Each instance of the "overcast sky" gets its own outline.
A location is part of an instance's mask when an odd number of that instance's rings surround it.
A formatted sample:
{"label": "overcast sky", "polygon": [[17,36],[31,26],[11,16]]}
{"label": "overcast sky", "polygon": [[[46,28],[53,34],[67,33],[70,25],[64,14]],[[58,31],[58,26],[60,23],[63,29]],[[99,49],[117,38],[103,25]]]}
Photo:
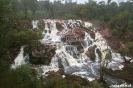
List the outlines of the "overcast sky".
{"label": "overcast sky", "polygon": [[[81,3],[88,2],[88,0],[77,0],[78,3]],[[103,1],[108,1],[106,0],[93,0],[98,2]],[[116,0],[111,0],[116,2],[118,1]],[[73,1],[74,1],[75,0],[73,0]]]}
{"label": "overcast sky", "polygon": [[[77,0],[77,2],[80,3],[88,2],[88,0]],[[98,2],[103,1],[108,1],[106,0],[93,0]],[[117,3],[117,0],[113,0],[111,1],[116,1]],[[76,0],[72,0],[75,1],[76,1]]]}
{"label": "overcast sky", "polygon": [[[77,3],[84,3],[84,2],[88,2],[88,0],[72,0],[74,2],[77,1]],[[106,2],[107,0],[95,0],[95,1],[100,2],[100,1],[105,1]],[[112,1],[118,2],[118,0],[112,0]],[[54,1],[54,0],[50,0],[50,1]],[[65,1],[65,0],[61,0],[61,1]],[[122,0],[119,0],[119,1],[122,1]],[[123,1],[124,1],[124,0]]]}

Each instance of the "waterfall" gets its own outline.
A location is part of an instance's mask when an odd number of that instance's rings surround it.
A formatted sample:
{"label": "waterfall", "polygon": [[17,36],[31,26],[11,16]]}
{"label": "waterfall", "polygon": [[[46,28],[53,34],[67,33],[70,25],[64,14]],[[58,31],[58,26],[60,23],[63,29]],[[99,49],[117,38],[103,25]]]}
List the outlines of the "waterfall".
{"label": "waterfall", "polygon": [[[89,22],[84,22],[84,25],[83,26],[88,29],[90,28],[88,27],[92,27],[92,24]],[[92,30],[92,29],[91,28],[91,30]]]}
{"label": "waterfall", "polygon": [[24,50],[23,51],[24,47],[22,46],[20,50],[20,52],[17,57],[16,57],[14,61],[16,66],[20,65],[25,63],[24,60],[23,54]]}
{"label": "waterfall", "polygon": [[[89,34],[86,32],[85,31],[84,39],[81,40],[81,39],[77,37],[75,32],[73,28],[77,28],[81,25],[81,21],[79,20],[70,20],[66,21],[64,20],[60,21],[56,20],[44,20],[45,24],[45,28],[44,31],[46,30],[51,30],[51,33],[45,33],[45,35],[41,42],[41,43],[49,45],[55,45],[56,47],[56,53],[52,59],[49,65],[45,66],[47,65],[40,66],[43,70],[43,75],[46,75],[46,72],[51,71],[57,71],[61,68],[65,70],[63,71],[67,74],[72,74],[80,76],[84,78],[86,78],[91,81],[99,77],[100,73],[99,74],[100,64],[101,63],[103,63],[105,60],[106,54],[108,53],[108,49],[111,53],[111,55],[112,57],[110,61],[107,66],[107,68],[111,68],[113,70],[120,70],[124,67],[123,66],[120,62],[124,62],[120,54],[113,52],[109,46],[108,45],[106,41],[101,35],[100,33],[96,32],[95,33],[95,29],[96,28],[92,29],[95,34],[95,39],[91,38],[90,34]],[[78,41],[79,41],[83,49],[83,52],[77,51],[79,50],[77,46],[77,45],[72,44],[72,42],[70,42],[69,43],[69,38],[65,37],[68,41],[65,42],[61,41],[61,38],[65,36],[65,34],[69,33],[70,32],[70,30],[77,42]],[[56,26],[56,22],[60,22],[62,25],[63,29],[60,31],[57,30]],[[93,26],[92,25],[92,24],[88,22],[85,22],[84,26],[88,28]],[[50,29],[48,27],[48,21],[50,24]],[[92,56],[94,59],[96,60],[92,60]],[[95,54],[94,55],[94,56],[91,55]],[[56,34],[58,33],[59,35]],[[78,30],[80,30],[79,28]],[[100,61],[101,61],[100,63],[99,62]],[[77,22],[79,23],[76,23]]]}
{"label": "waterfall", "polygon": [[25,61],[23,53],[24,53],[24,47],[23,45],[20,49],[20,52],[16,58],[15,57],[14,64],[12,64],[11,68],[15,68],[23,64],[25,64]]}
{"label": "waterfall", "polygon": [[61,25],[65,28],[63,29],[68,29],[66,24],[64,23]]}
{"label": "waterfall", "polygon": [[37,25],[39,21],[37,20],[32,20],[32,28],[34,29],[38,29],[38,26]]}
{"label": "waterfall", "polygon": [[[41,40],[41,42],[42,44],[55,45],[56,42],[60,42],[61,40],[61,36],[57,35],[58,31],[56,27],[56,24],[53,20],[52,22],[50,21],[52,20],[48,21],[50,20],[43,21],[45,22],[45,28],[43,32],[43,34],[45,34],[44,38]],[[48,22],[49,22],[51,22],[51,23],[50,25],[51,25],[49,29],[48,26]]]}
{"label": "waterfall", "polygon": [[84,49],[91,45],[93,41],[93,40],[90,35],[90,33],[89,35],[86,31],[85,33],[84,40],[83,44],[84,43],[83,45]]}
{"label": "waterfall", "polygon": [[98,62],[99,61],[99,57],[97,51],[96,53],[97,47],[95,50],[96,60],[94,61]]}

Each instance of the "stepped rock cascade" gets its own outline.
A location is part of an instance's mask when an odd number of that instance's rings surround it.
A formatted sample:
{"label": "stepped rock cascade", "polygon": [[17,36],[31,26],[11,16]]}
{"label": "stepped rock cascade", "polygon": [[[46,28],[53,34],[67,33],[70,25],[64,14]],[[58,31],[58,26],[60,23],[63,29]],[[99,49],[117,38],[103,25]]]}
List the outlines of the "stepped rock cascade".
{"label": "stepped rock cascade", "polygon": [[50,25],[50,29],[48,26],[48,22],[46,21],[44,21],[46,25],[45,24],[45,28],[43,32],[43,34],[46,36],[42,39],[41,43],[44,44],[49,44],[47,45],[51,44],[55,44],[56,42],[60,42],[60,38],[62,38],[58,35],[58,31],[56,27],[56,23],[54,21],[50,22],[51,24]]}
{"label": "stepped rock cascade", "polygon": [[[45,28],[43,32],[43,34],[45,34],[44,38],[41,41],[42,44],[50,45],[54,45],[56,48],[56,53],[48,66],[46,65],[41,66],[41,67],[43,70],[43,75],[46,75],[47,72],[52,71],[57,71],[61,68],[65,70],[63,71],[67,74],[72,74],[80,76],[84,78],[86,78],[91,81],[95,79],[95,78],[99,78],[100,74],[99,72],[100,66],[101,63],[108,68],[110,68],[113,70],[120,70],[124,67],[123,66],[120,62],[124,62],[120,54],[114,52],[107,44],[105,39],[101,36],[99,32],[96,32],[91,23],[87,22],[83,22],[80,20],[56,20],[44,19],[45,24]],[[92,30],[95,34],[95,38],[92,38],[90,34],[84,30],[90,30],[88,29],[84,29],[83,26],[88,27],[86,28],[92,27],[91,32]],[[111,60],[105,60],[106,56],[110,51],[111,55]],[[58,22],[60,26],[61,25],[63,29],[61,30],[57,29],[56,26],[56,22]],[[116,83],[117,81],[110,78],[111,79],[107,79],[108,81],[113,80],[113,83]],[[104,65],[104,62],[108,62],[108,64],[106,65]]]}

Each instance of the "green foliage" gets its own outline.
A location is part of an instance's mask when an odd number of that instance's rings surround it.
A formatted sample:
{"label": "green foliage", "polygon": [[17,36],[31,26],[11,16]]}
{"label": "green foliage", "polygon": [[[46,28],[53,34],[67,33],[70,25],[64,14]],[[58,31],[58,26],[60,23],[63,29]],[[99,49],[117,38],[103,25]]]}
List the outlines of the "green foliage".
{"label": "green foliage", "polygon": [[[132,18],[133,12],[129,11],[129,9],[125,9],[127,10],[121,12],[121,11],[108,22],[108,25],[113,38],[115,38],[119,40],[119,41],[123,41],[125,43],[132,42],[133,41],[132,37],[133,29],[132,31],[133,27],[132,24],[133,24],[132,20],[133,20]],[[127,2],[125,3],[121,3],[121,7],[120,5],[119,9],[124,8],[122,9],[128,8],[124,6],[129,4]],[[124,54],[127,54],[128,56],[128,54],[124,52],[128,52],[126,48],[125,50],[127,51],[123,52],[123,48],[121,47],[119,51]],[[125,7],[122,7],[123,6]]]}
{"label": "green foliage", "polygon": [[106,54],[104,59],[103,57],[102,59],[102,54],[100,50],[98,48],[96,51],[98,54],[100,59],[99,63],[100,61],[100,66],[99,70],[100,76],[100,80],[103,81],[104,79],[104,77],[107,72],[106,70],[108,69],[106,68],[108,64],[111,60],[112,58],[112,54],[110,50],[111,49],[106,48],[108,49],[103,50],[102,52]]}
{"label": "green foliage", "polygon": [[78,17],[75,15],[69,14],[65,14],[65,18],[68,19],[76,19]]}
{"label": "green foliage", "polygon": [[29,0],[29,8],[32,12],[32,15],[33,17],[37,9],[37,0]]}
{"label": "green foliage", "polygon": [[90,86],[92,87],[85,87],[88,88],[104,88],[102,83],[98,83],[97,81],[93,81],[91,85]]}
{"label": "green foliage", "polygon": [[122,47],[119,47],[121,48],[117,51],[123,55],[125,55],[130,51],[126,48]]}
{"label": "green foliage", "polygon": [[44,88],[76,88],[74,84],[72,83],[67,83],[67,81],[66,80],[61,78],[57,76],[52,76],[54,77],[46,78]]}
{"label": "green foliage", "polygon": [[119,47],[121,48],[117,51],[123,55],[128,55],[133,56],[133,54],[130,52],[133,52],[133,42],[129,42],[125,44],[125,47]]}
{"label": "green foliage", "polygon": [[[97,19],[102,21],[104,23],[100,25],[104,28],[103,29],[107,27],[106,23],[107,24],[113,37],[120,40],[120,41],[124,42],[124,46],[121,46],[119,50],[120,53],[126,55],[133,56],[132,51],[133,53],[133,12],[132,7],[133,9],[132,1],[122,2],[120,2],[118,6],[116,2],[111,2],[111,0],[108,0],[108,2],[106,5],[104,1],[97,3],[92,0],[88,3],[82,4],[78,4],[70,0],[66,0],[66,3],[64,4],[60,1],[54,1],[54,3],[37,2],[37,0],[1,0],[0,3],[0,40],[1,38],[0,47],[0,87],[3,88],[41,88],[45,87],[58,88],[68,88],[68,87],[72,88],[76,87],[75,84],[68,83],[67,81],[62,79],[58,77],[54,77],[51,79],[47,79],[44,81],[38,80],[36,77],[37,75],[33,73],[29,66],[24,66],[20,67],[15,70],[10,70],[10,66],[12,53],[16,52],[16,48],[20,48],[20,46],[27,45],[29,46],[25,48],[25,51],[31,53],[31,51],[39,47],[40,45],[37,41],[42,38],[41,32],[39,31],[32,31],[30,25],[31,27],[31,19],[36,19],[52,17],[51,18],[80,19],[88,20],[91,19]],[[93,82],[95,83],[91,85],[91,88],[101,88],[100,84]],[[109,59],[112,57],[110,51],[106,54],[105,59]],[[101,60],[102,60],[102,55],[101,51],[97,49],[98,50],[96,50]],[[41,20],[38,25],[39,29],[43,30],[43,26],[41,24]],[[101,68],[101,73],[103,73],[105,69]],[[43,61],[43,58],[40,59]]]}
{"label": "green foliage", "polygon": [[108,51],[105,56],[105,60],[109,60],[112,59],[112,55],[111,51]]}
{"label": "green foliage", "polygon": [[43,33],[44,28],[42,24],[43,24],[43,20],[39,20],[38,27]]}
{"label": "green foliage", "polygon": [[8,70],[2,73],[4,74],[1,74],[2,76],[0,80],[1,81],[0,84],[1,88],[40,88],[41,85],[40,84],[39,80],[37,78],[37,74],[34,70],[33,72],[29,65],[23,65],[15,69]]}
{"label": "green foliage", "polygon": [[36,11],[35,16],[34,14],[34,18],[41,19],[48,18],[49,17],[47,12],[45,11]]}
{"label": "green foliage", "polygon": [[133,31],[133,21],[132,20],[128,22],[128,29]]}
{"label": "green foliage", "polygon": [[20,31],[20,32],[16,30],[11,30],[13,31],[10,31],[6,37],[6,42],[9,46],[9,48],[13,48],[25,45],[28,45],[33,48],[37,43],[38,45],[38,39],[42,38],[41,37],[41,34],[38,32],[37,32],[30,30],[26,30]]}

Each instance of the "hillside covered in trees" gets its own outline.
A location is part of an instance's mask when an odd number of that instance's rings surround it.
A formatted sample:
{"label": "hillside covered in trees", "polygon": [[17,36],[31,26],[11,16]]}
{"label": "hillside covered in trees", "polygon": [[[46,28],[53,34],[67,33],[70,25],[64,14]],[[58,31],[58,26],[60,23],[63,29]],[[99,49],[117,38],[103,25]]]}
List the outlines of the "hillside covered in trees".
{"label": "hillside covered in trees", "polygon": [[[0,59],[0,88],[103,88],[103,87],[107,88],[108,84],[104,81],[99,79],[93,82],[88,82],[87,80],[77,76],[66,75],[66,79],[62,79],[62,77],[54,76],[49,76],[45,79],[42,77],[37,78],[38,74],[35,70],[31,69],[32,65],[23,65],[15,70],[11,69],[11,65],[18,54],[21,46],[26,46],[24,50],[24,55],[29,54],[31,58],[30,63],[37,65],[41,63],[42,64],[48,64],[55,53],[55,49],[48,46],[41,45],[38,40],[42,39],[43,37],[42,33],[44,28],[41,20],[38,25],[40,30],[32,29],[32,23],[31,25],[32,20],[51,19],[65,19],[63,20],[71,19],[76,20],[74,19],[79,19],[85,21],[90,21],[96,29],[96,31],[100,32],[102,36],[106,39],[108,44],[114,51],[119,53],[123,56],[128,56],[133,58],[133,8],[133,0],[128,0],[125,2],[121,2],[117,3],[110,0],[108,0],[106,4],[105,1],[97,2],[93,0],[89,0],[89,2],[84,4],[76,4],[78,3],[71,0],[65,0],[65,3],[63,3],[59,0],[55,0],[53,3],[48,0],[43,1],[43,0],[38,1],[36,0],[1,0],[0,3]],[[125,64],[125,70],[121,71],[121,75],[117,74],[118,72],[114,72],[110,70],[105,69],[107,74],[112,74],[123,79],[132,84],[133,84],[133,78],[131,75],[129,70],[132,70],[133,63],[128,63],[125,58],[126,63],[122,63]],[[36,50],[41,51],[43,47],[48,53],[42,53],[48,56],[44,58],[40,56],[36,58],[33,54]],[[53,52],[50,55],[49,52]]]}

